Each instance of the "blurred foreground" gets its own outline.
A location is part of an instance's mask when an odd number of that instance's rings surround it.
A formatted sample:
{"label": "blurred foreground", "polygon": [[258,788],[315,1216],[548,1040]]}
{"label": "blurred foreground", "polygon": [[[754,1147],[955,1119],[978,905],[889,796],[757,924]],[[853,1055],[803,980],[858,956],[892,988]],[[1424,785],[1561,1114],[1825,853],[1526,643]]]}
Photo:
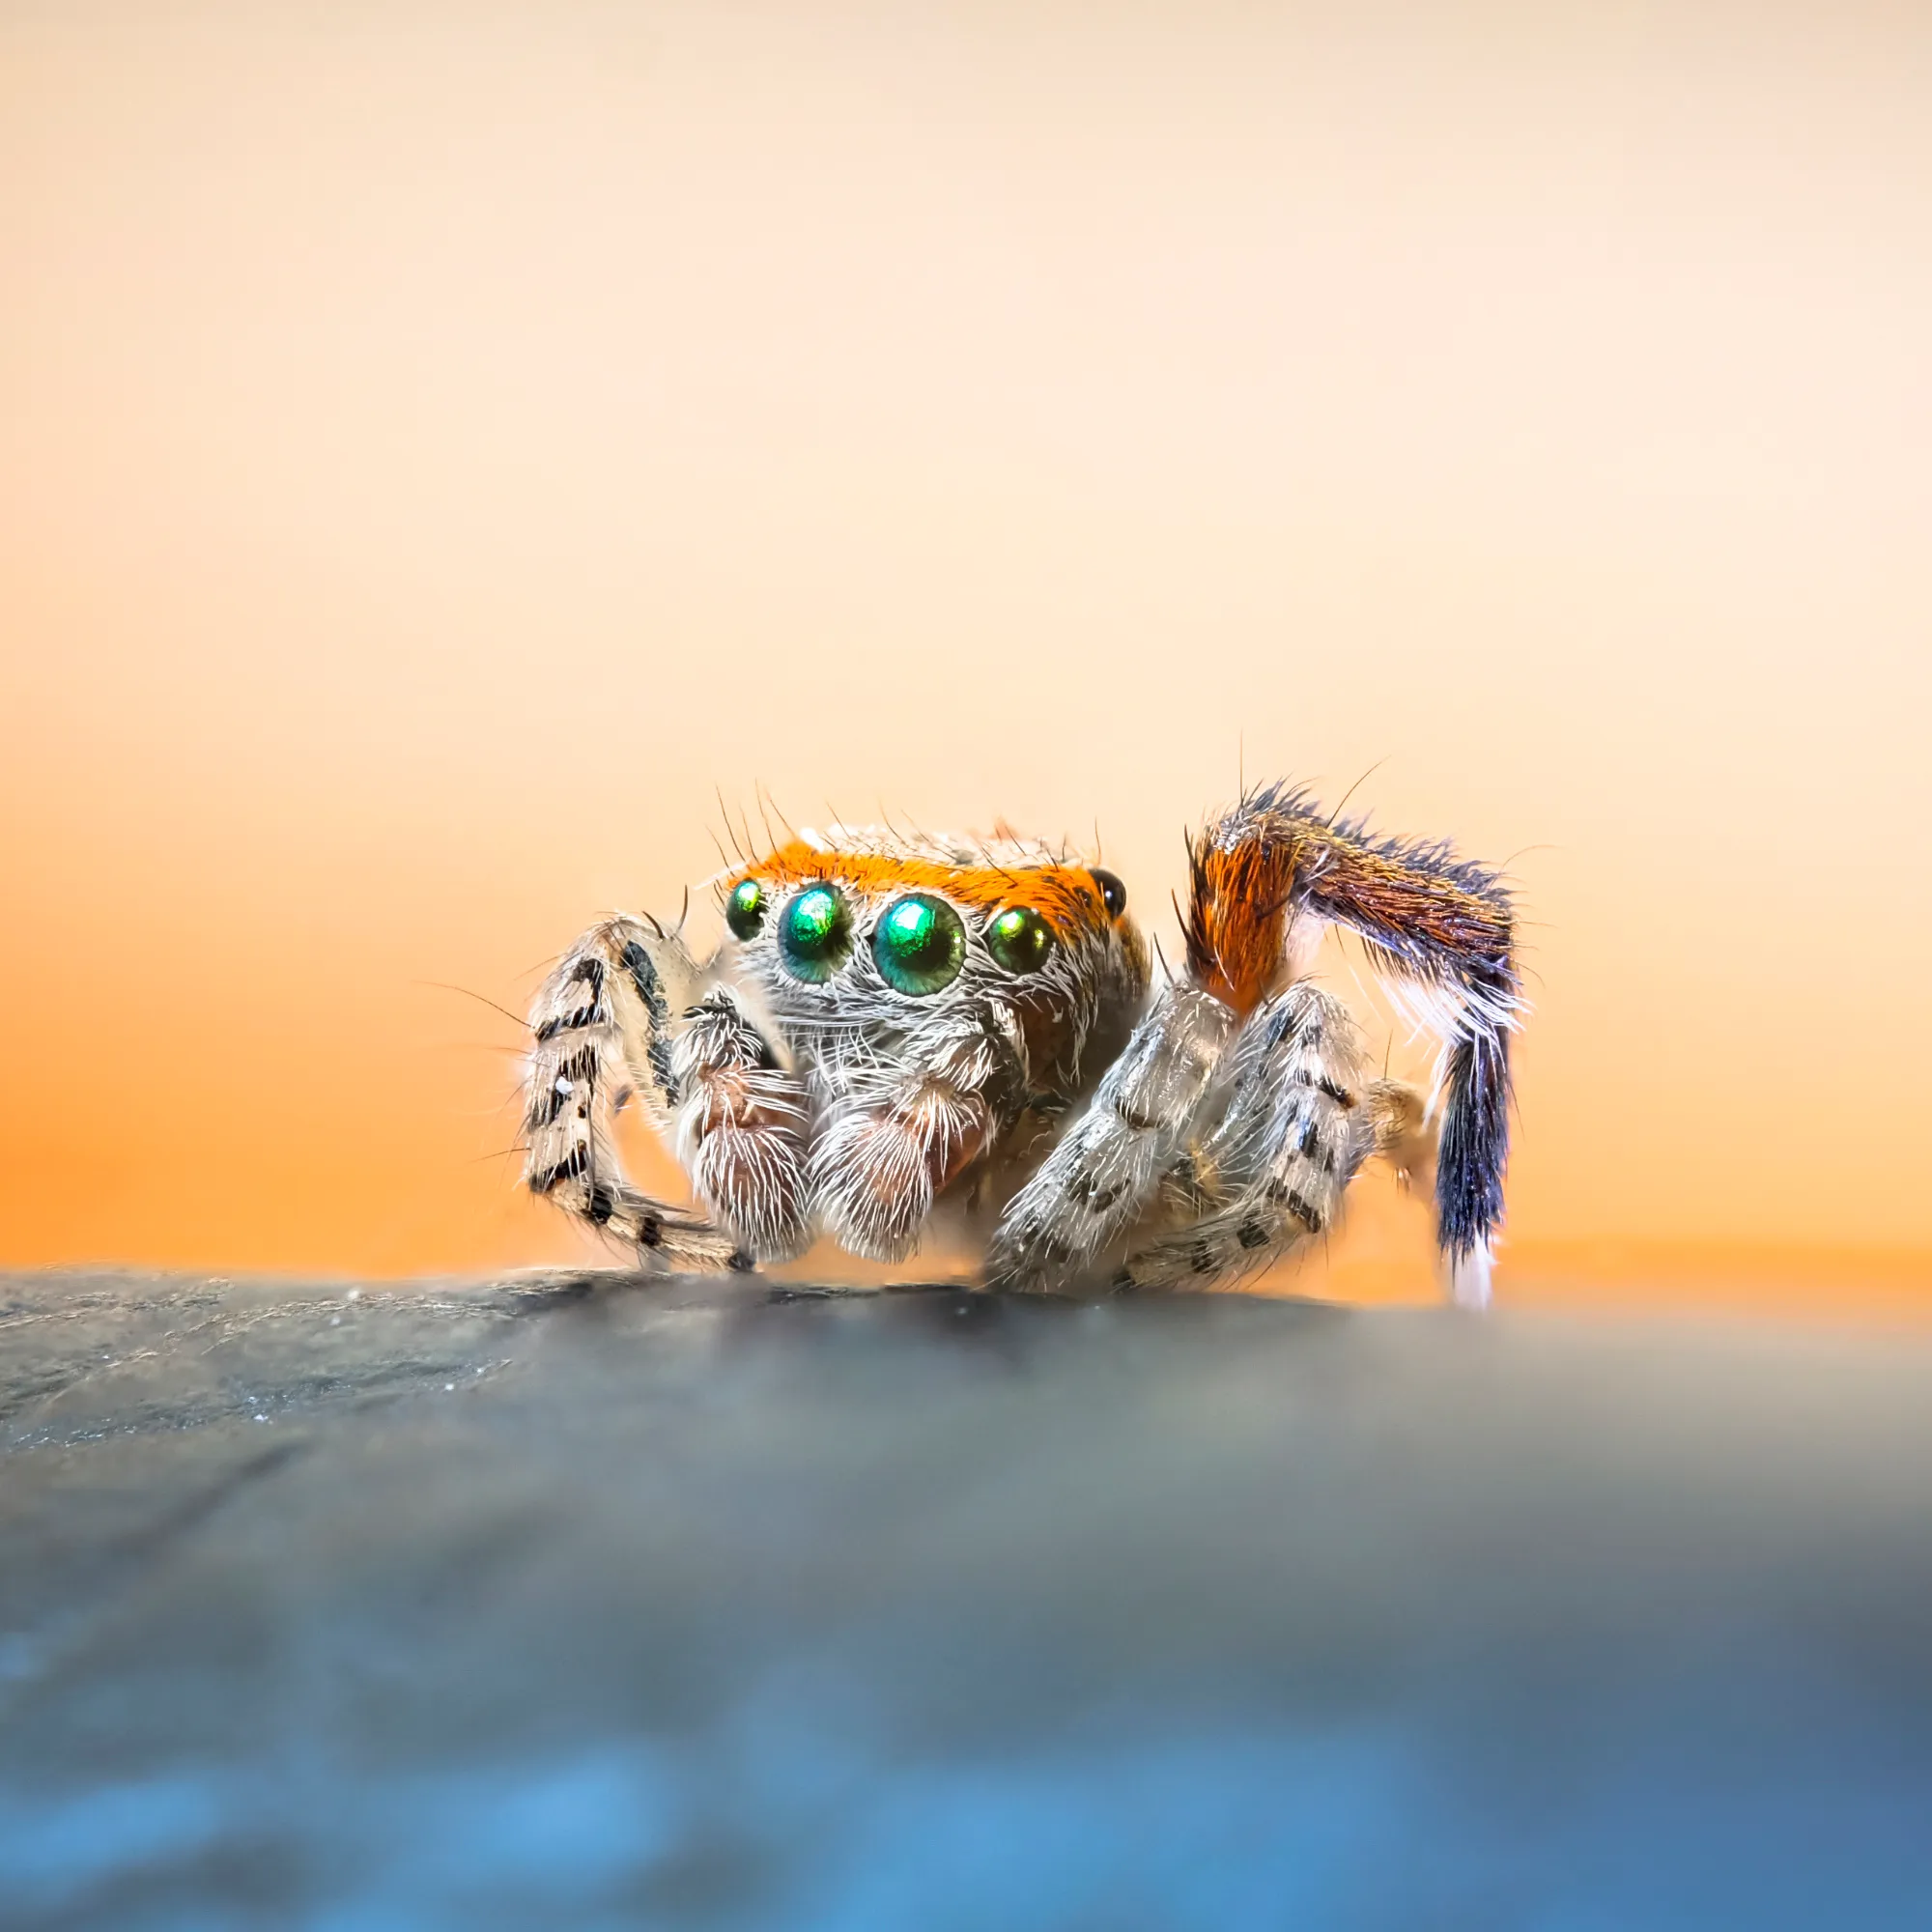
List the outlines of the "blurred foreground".
{"label": "blurred foreground", "polygon": [[1932,1336],[1735,1324],[1497,1318],[1220,1298],[1080,1306],[929,1290],[843,1297],[590,1276],[371,1290],[71,1274],[0,1279],[0,1918],[32,1926],[1021,1928],[1886,1926],[1932,1923]]}

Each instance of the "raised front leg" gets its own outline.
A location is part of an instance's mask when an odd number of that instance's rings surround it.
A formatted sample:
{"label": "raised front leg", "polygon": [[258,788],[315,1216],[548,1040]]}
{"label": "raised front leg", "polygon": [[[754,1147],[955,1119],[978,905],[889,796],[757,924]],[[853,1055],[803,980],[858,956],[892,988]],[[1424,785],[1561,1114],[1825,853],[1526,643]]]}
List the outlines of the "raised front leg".
{"label": "raised front leg", "polygon": [[1488,1304],[1492,1252],[1503,1213],[1511,1094],[1509,1044],[1521,1009],[1512,897],[1498,872],[1457,856],[1447,844],[1386,838],[1317,810],[1305,794],[1269,785],[1254,792],[1205,833],[1193,849],[1193,884],[1188,915],[1188,968],[1196,980],[1249,1012],[1275,985],[1294,923],[1307,918],[1348,927],[1362,941],[1371,966],[1443,1043],[1439,1154],[1435,1164],[1437,1232],[1455,1300],[1474,1307]]}
{"label": "raised front leg", "polygon": [[540,988],[531,1010],[532,1041],[523,1127],[526,1185],[602,1231],[635,1244],[646,1264],[673,1270],[712,1271],[750,1263],[737,1234],[692,1211],[657,1200],[637,1188],[623,1173],[610,1130],[614,1111],[631,1094],[660,1127],[668,1124],[682,1093],[673,1062],[672,1016],[698,985],[701,974],[676,938],[626,915],[597,924],[578,941]]}

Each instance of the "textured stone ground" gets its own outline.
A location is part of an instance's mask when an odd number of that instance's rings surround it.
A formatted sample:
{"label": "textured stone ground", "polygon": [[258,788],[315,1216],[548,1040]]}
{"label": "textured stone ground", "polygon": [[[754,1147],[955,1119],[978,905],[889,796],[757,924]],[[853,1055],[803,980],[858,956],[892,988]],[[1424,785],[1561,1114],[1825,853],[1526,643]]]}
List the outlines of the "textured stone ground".
{"label": "textured stone ground", "polygon": [[1220,1298],[1080,1306],[930,1292],[776,1298],[756,1282],[639,1284],[591,1276],[365,1289],[61,1273],[0,1279],[0,1922],[9,1926],[1553,1927],[1932,1924],[1932,1336],[1813,1328],[1370,1313]]}

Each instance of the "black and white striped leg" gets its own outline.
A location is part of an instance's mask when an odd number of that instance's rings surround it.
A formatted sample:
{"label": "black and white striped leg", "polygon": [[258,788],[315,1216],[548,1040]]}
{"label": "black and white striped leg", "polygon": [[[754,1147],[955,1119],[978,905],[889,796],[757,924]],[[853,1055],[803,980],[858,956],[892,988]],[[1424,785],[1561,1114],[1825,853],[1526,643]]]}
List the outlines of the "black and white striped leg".
{"label": "black and white striped leg", "polygon": [[524,1122],[525,1182],[532,1191],[637,1248],[646,1264],[674,1271],[707,1271],[751,1264],[734,1234],[691,1211],[656,1200],[637,1188],[623,1173],[610,1131],[614,1110],[633,1094],[657,1125],[668,1125],[680,1098],[673,1053],[672,1015],[694,995],[702,976],[678,940],[636,919],[620,916],[597,925],[580,939],[541,987],[529,1014],[533,1034]]}
{"label": "black and white striped leg", "polygon": [[1325,1231],[1335,1222],[1347,1185],[1378,1140],[1377,1115],[1364,1089],[1354,1027],[1339,1001],[1303,982],[1258,1007],[1228,1054],[1226,1097],[1217,1122],[1191,1149],[1185,1180],[1202,1212],[1131,1253],[1115,1280],[1120,1290],[1218,1287],[1256,1270]]}
{"label": "black and white striped leg", "polygon": [[1078,1274],[1139,1218],[1173,1162],[1188,1144],[1202,1103],[1237,1024],[1232,1009],[1197,987],[1179,984],[1168,987],[1102,1081],[1090,1107],[1067,1130],[1030,1181],[1015,1194],[987,1250],[986,1278],[991,1287],[1051,1291]]}

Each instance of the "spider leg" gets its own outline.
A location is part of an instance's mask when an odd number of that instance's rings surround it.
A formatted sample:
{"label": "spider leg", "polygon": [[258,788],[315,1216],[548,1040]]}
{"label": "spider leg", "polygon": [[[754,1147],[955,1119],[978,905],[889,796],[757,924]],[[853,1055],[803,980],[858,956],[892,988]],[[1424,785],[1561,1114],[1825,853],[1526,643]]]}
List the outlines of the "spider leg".
{"label": "spider leg", "polygon": [[810,1121],[810,1097],[804,1082],[783,1064],[736,989],[718,983],[684,1012],[670,1065],[683,1099],[676,1120],[677,1153],[702,1202],[742,1236],[752,1254],[762,1260],[786,1259],[803,1250],[810,1238],[807,1160]]}
{"label": "spider leg", "polygon": [[988,1247],[985,1273],[989,1285],[1021,1290],[1050,1290],[1086,1267],[1140,1216],[1165,1173],[1183,1151],[1237,1020],[1229,1005],[1188,983],[1168,986],[1100,1083],[1090,1107],[1066,1131],[1030,1180],[1014,1195]]}
{"label": "spider leg", "polygon": [[647,1112],[662,1127],[680,1097],[669,1031],[672,1002],[687,997],[700,975],[675,939],[662,939],[641,922],[622,916],[599,923],[579,940],[539,990],[530,1011],[533,1035],[523,1132],[526,1153],[524,1180],[532,1191],[636,1246],[653,1266],[680,1271],[708,1271],[749,1264],[733,1232],[642,1193],[624,1176],[611,1134],[610,1121],[626,1091],[634,1089]]}
{"label": "spider leg", "polygon": [[1262,1005],[1227,1055],[1225,1098],[1217,1121],[1182,1158],[1187,1222],[1131,1252],[1115,1280],[1116,1289],[1215,1287],[1256,1269],[1325,1231],[1336,1220],[1344,1193],[1365,1157],[1378,1147],[1380,1120],[1400,1111],[1391,1097],[1372,1096],[1363,1085],[1355,1030],[1341,1003],[1317,987],[1301,982]]}
{"label": "spider leg", "polygon": [[1196,981],[1246,1013],[1266,995],[1281,971],[1288,926],[1300,914],[1347,927],[1363,940],[1372,967],[1443,1041],[1441,1132],[1435,1178],[1438,1241],[1448,1263],[1452,1295],[1464,1305],[1487,1305],[1492,1240],[1502,1218],[1511,1091],[1508,1039],[1521,1007],[1511,896],[1496,872],[1459,858],[1448,846],[1375,837],[1358,822],[1338,823],[1315,810],[1305,795],[1280,785],[1254,791],[1201,838],[1193,852],[1193,889],[1188,920],[1188,968]]}
{"label": "spider leg", "polygon": [[988,1031],[973,1026],[922,1042],[910,1066],[858,1089],[857,1103],[840,1111],[822,1128],[810,1161],[811,1191],[830,1235],[851,1252],[876,1261],[898,1262],[915,1251],[937,1194],[994,1143],[1009,1109],[1003,1104],[1014,1071],[1011,1056]]}

